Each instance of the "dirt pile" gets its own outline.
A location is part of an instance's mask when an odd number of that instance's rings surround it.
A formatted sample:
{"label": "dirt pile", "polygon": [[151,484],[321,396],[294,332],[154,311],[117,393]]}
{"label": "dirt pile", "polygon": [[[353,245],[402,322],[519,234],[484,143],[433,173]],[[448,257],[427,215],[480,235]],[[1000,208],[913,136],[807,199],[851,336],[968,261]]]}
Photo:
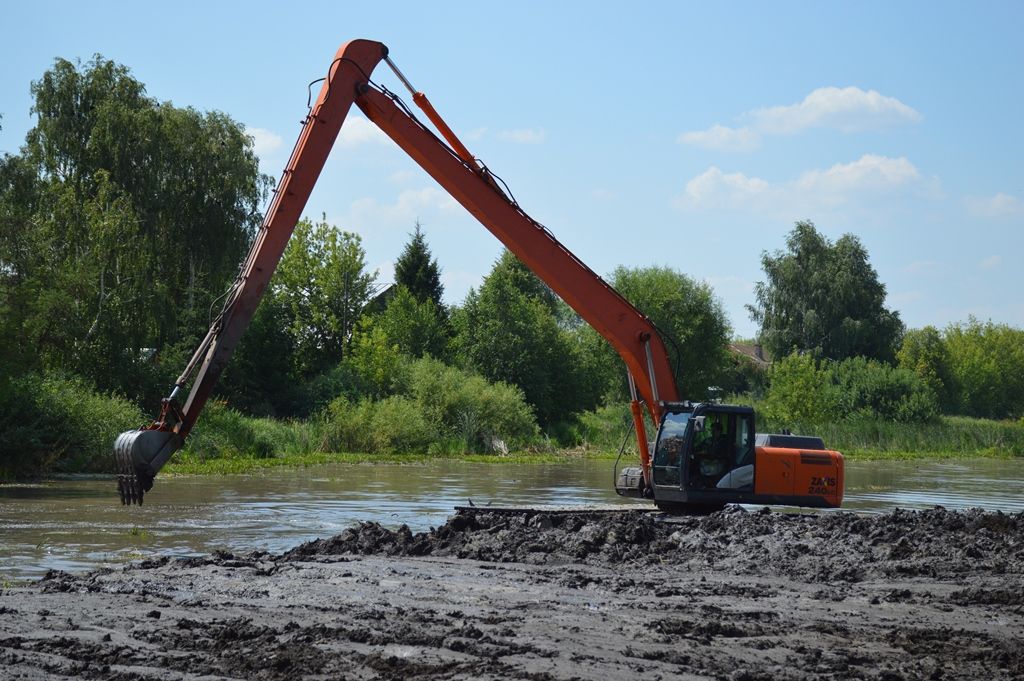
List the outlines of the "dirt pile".
{"label": "dirt pile", "polygon": [[179,559],[161,558],[80,575],[54,572],[35,585],[0,591],[0,666],[6,678],[173,679],[209,678],[484,679],[633,679],[637,677],[751,680],[782,679],[1024,679],[1024,516],[936,510],[871,516],[837,513],[800,515],[732,509],[705,517],[669,519],[650,513],[497,513],[484,510],[456,515],[442,526],[420,534],[367,523],[279,555],[260,552]]}
{"label": "dirt pile", "polygon": [[748,575],[778,575],[810,581],[857,581],[878,577],[911,576],[950,579],[960,576],[1024,571],[1024,514],[1009,515],[979,511],[953,512],[941,508],[920,512],[897,510],[888,514],[868,516],[849,513],[805,514],[774,513],[766,509],[752,513],[738,507],[703,517],[668,518],[644,512],[603,513],[491,513],[484,510],[457,514],[441,527],[415,535],[405,526],[393,531],[375,523],[363,523],[334,537],[301,545],[282,556],[285,561],[342,555],[440,556],[502,563],[624,565],[647,565],[669,561],[680,569],[705,571],[713,569]]}

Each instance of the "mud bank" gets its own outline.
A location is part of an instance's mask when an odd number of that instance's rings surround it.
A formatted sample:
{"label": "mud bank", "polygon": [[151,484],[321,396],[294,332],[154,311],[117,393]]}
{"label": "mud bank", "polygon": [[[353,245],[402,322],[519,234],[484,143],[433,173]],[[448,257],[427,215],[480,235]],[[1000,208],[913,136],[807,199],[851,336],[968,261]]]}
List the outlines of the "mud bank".
{"label": "mud bank", "polygon": [[6,678],[191,679],[195,678],[504,679],[688,679],[1010,679],[1024,676],[1024,515],[936,510],[867,516],[842,513],[798,515],[730,510],[700,518],[667,519],[652,513],[495,514],[483,511],[453,516],[444,526],[418,534],[368,523],[276,556],[265,553],[154,560],[78,576],[54,572],[33,586],[5,590],[0,598],[0,665]]}

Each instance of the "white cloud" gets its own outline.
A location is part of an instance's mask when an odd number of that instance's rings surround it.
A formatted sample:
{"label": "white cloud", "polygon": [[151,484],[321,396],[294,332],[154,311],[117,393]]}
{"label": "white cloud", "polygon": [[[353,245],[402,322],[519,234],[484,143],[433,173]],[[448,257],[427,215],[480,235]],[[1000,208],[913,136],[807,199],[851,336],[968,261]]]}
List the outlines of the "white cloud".
{"label": "white cloud", "polygon": [[897,306],[897,307],[906,305],[926,299],[926,295],[920,290],[910,290],[900,292],[890,293],[887,297],[886,301],[887,305]]}
{"label": "white cloud", "polygon": [[881,129],[907,123],[915,123],[921,120],[921,114],[896,98],[883,95],[874,90],[866,91],[853,86],[844,88],[824,87],[814,90],[800,102],[784,106],[765,107],[741,114],[740,118],[749,122],[745,127],[729,127],[717,124],[706,130],[686,132],[679,136],[678,142],[710,149],[732,151],[748,151],[757,148],[763,135],[791,135],[809,128],[833,128],[846,133]]}
{"label": "white cloud", "polygon": [[337,141],[338,145],[344,148],[349,148],[365,144],[376,144],[389,143],[390,139],[375,125],[363,116],[352,116],[346,117]]}
{"label": "white cloud", "polygon": [[746,176],[742,173],[725,174],[717,166],[711,166],[703,173],[690,180],[685,187],[683,201],[693,207],[712,203],[725,202],[746,202],[758,196],[762,196],[770,190],[769,182],[759,178]]}
{"label": "white cloud", "polygon": [[849,132],[884,128],[905,123],[914,123],[921,120],[921,114],[894,97],[885,96],[874,90],[865,91],[857,87],[823,87],[813,91],[800,102],[792,105],[761,108],[748,114],[755,122],[755,128],[767,134],[792,134],[808,128],[823,127]]}
{"label": "white cloud", "polygon": [[403,184],[409,182],[418,176],[412,170],[400,170],[394,172],[388,177],[389,181],[398,184]]}
{"label": "white cloud", "polygon": [[918,274],[934,272],[938,270],[941,266],[940,262],[933,260],[924,260],[920,261],[915,261],[910,263],[903,268],[903,271],[912,274]]}
{"label": "white cloud", "polygon": [[924,185],[916,167],[906,158],[892,158],[869,154],[851,163],[835,165],[828,169],[807,171],[794,180],[777,183],[739,173],[725,173],[715,165],[688,181],[682,195],[676,199],[677,206],[685,210],[724,209],[764,211],[791,215],[795,212],[804,214],[846,203],[859,198],[881,196]]}
{"label": "white cloud", "polygon": [[703,131],[693,131],[684,133],[679,136],[677,141],[681,143],[708,149],[728,151],[749,151],[757,148],[760,144],[760,136],[748,127],[732,128],[716,124],[707,130]]}
{"label": "white cloud", "polygon": [[846,164],[837,164],[825,171],[815,170],[806,172],[795,182],[799,189],[806,192],[820,192],[839,195],[852,191],[873,190],[884,190],[901,186],[918,179],[920,176],[915,166],[904,157],[896,159],[872,154],[866,154],[856,161]]}
{"label": "white cloud", "polygon": [[1024,215],[1024,201],[1016,197],[1002,193],[998,193],[993,197],[968,197],[965,202],[970,213],[980,217],[994,218]]}
{"label": "white cloud", "polygon": [[606,201],[611,201],[617,197],[616,193],[607,189],[599,188],[591,191],[591,196],[594,200],[603,202]]}
{"label": "white cloud", "polygon": [[998,268],[1002,261],[1002,257],[998,255],[992,255],[979,262],[979,267],[984,270],[992,270]]}
{"label": "white cloud", "polygon": [[247,128],[245,133],[253,139],[253,150],[256,155],[260,157],[270,154],[278,149],[282,146],[283,142],[282,138],[278,135],[269,130],[261,128]]}
{"label": "white cloud", "polygon": [[498,137],[503,141],[519,144],[537,144],[543,142],[546,135],[544,129],[514,129],[510,130],[503,130],[498,133]]}
{"label": "white cloud", "polygon": [[426,212],[439,210],[444,211],[455,210],[458,206],[457,202],[448,194],[435,187],[427,187],[416,190],[405,190],[399,193],[394,203],[382,203],[373,198],[365,198],[355,201],[351,206],[346,224],[354,225],[363,230],[368,226],[406,225],[406,229],[410,229],[416,219]]}

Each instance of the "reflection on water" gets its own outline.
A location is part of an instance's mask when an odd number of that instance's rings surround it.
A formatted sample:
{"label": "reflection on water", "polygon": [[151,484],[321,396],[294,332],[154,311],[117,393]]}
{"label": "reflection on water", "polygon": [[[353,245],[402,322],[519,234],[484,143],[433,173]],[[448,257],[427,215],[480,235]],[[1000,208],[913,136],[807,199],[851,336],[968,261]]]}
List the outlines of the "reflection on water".
{"label": "reflection on water", "polygon": [[929,508],[939,505],[951,510],[978,507],[993,511],[1014,512],[1024,511],[1024,460],[969,459],[965,460],[919,461],[847,462],[846,493],[843,506],[845,510],[866,511],[885,511],[896,507],[909,508]]}
{"label": "reflection on water", "polygon": [[[161,478],[143,507],[126,508],[117,503],[114,483],[108,479],[64,480],[45,484],[0,486],[0,580],[39,577],[48,569],[83,570],[102,564],[158,555],[204,554],[216,549],[282,551],[306,540],[329,536],[360,520],[374,520],[393,527],[405,523],[417,531],[443,523],[455,505],[477,504],[526,505],[648,504],[618,497],[613,491],[611,462],[577,461],[563,464],[497,465],[441,461],[418,465],[334,465],[302,469],[274,470],[248,476]],[[1009,512],[1024,511],[1024,498],[1020,493],[1024,472],[1024,462],[986,459],[942,462],[848,462],[845,510],[876,512],[898,507],[925,509],[940,504],[950,509],[976,506]]]}

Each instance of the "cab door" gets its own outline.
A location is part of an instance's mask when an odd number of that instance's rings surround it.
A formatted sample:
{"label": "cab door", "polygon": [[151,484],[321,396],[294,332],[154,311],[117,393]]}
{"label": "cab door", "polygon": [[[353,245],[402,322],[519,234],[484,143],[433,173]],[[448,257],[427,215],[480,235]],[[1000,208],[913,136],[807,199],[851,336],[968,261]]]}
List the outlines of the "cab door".
{"label": "cab door", "polygon": [[655,486],[663,487],[680,488],[682,484],[682,472],[687,450],[687,439],[690,435],[690,421],[691,413],[687,412],[667,413],[663,419],[654,448],[652,465],[653,481]]}

